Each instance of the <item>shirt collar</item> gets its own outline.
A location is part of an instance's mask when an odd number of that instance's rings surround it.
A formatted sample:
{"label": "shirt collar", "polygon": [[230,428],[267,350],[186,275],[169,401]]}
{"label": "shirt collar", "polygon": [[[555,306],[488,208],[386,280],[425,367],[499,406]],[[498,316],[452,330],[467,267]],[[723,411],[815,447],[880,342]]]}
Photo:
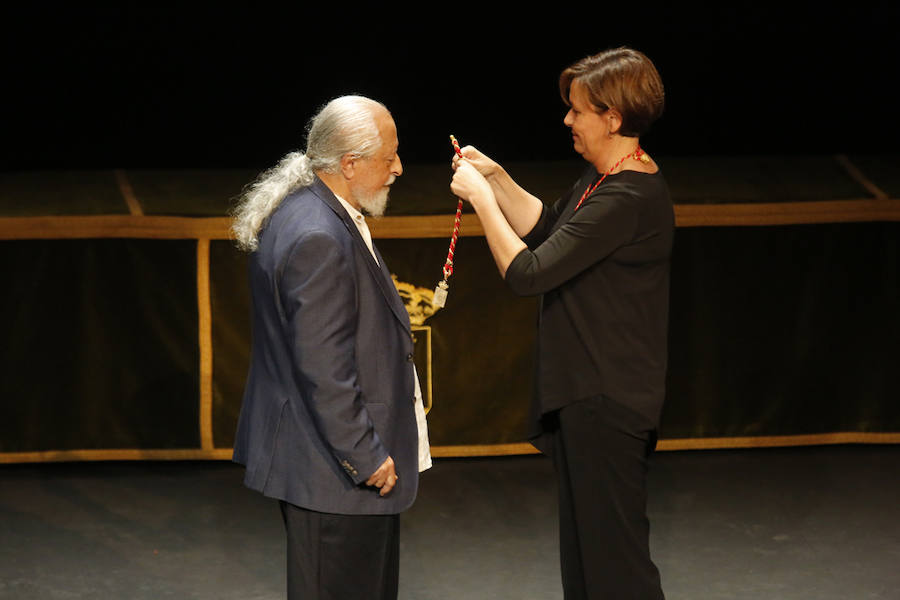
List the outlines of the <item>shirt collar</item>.
{"label": "shirt collar", "polygon": [[357,223],[365,223],[365,216],[358,210],[352,205],[340,196],[334,193],[335,196],[348,213],[351,218]]}

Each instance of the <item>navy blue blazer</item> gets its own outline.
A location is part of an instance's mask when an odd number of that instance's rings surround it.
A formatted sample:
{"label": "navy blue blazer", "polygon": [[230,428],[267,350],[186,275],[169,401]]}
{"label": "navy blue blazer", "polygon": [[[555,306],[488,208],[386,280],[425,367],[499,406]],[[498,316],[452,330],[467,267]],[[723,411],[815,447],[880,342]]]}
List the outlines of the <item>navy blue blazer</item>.
{"label": "navy blue blazer", "polygon": [[[235,440],[234,460],[246,466],[245,485],[261,493],[311,510],[340,514],[396,514],[410,507],[416,495],[418,480],[417,429],[414,410],[413,342],[408,315],[379,253],[377,264],[349,215],[326,185],[316,177],[314,183],[287,196],[274,211],[260,235],[258,250],[251,255],[249,271],[253,321],[250,366]],[[390,493],[381,498],[378,489],[363,484],[390,454],[400,479]]]}

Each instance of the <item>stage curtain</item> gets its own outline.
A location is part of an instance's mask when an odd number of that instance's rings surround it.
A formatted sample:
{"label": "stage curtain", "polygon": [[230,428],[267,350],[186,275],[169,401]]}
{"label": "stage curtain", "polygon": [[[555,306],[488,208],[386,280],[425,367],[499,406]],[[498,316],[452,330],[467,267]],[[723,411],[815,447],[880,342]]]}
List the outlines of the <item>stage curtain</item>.
{"label": "stage curtain", "polygon": [[[247,258],[229,239],[227,214],[235,196],[255,171],[24,172],[0,176],[0,341],[0,461],[230,458],[251,344]],[[705,157],[664,159],[678,218],[672,266],[668,385],[660,432],[662,448],[726,447],[845,441],[900,442],[900,204],[900,157]],[[446,308],[414,318],[415,359],[431,408],[428,416],[432,444],[443,456],[527,452],[524,436],[533,378],[538,299],[513,296],[500,279],[478,224],[467,207]],[[408,166],[384,221],[373,221],[376,242],[404,294],[415,294],[421,309],[442,274],[456,201],[447,191],[447,166]],[[556,196],[584,165],[563,162],[507,166],[518,180],[547,200]]]}
{"label": "stage curtain", "polygon": [[194,447],[198,445],[198,367],[195,250],[194,241],[131,240],[33,240],[0,242],[0,266],[5,288],[0,298],[0,367],[0,453],[50,450]]}

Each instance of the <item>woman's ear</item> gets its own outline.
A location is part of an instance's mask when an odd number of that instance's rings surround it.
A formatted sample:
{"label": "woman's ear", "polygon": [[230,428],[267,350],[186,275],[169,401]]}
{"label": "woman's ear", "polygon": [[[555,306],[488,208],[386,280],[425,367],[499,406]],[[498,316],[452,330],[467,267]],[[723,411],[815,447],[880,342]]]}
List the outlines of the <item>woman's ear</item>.
{"label": "woman's ear", "polygon": [[620,112],[614,108],[607,109],[606,115],[608,131],[607,135],[610,139],[614,135],[619,133],[622,123],[622,117]]}

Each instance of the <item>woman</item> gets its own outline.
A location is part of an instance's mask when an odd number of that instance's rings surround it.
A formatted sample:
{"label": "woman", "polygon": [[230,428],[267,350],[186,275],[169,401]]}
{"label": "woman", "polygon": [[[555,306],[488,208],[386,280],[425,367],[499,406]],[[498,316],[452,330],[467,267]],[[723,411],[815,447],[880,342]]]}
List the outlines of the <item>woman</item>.
{"label": "woman", "polygon": [[501,166],[470,146],[453,160],[452,192],[473,204],[500,272],[514,293],[541,296],[537,384],[530,437],[537,447],[552,457],[558,477],[562,579],[566,598],[663,599],[658,571],[650,558],[646,497],[647,458],[654,448],[664,392],[667,351],[669,264],[674,228],[673,209],[666,184],[655,161],[640,148],[639,137],[663,112],[663,86],[653,63],[640,52],[622,47],[582,59],[563,71],[558,84],[569,110],[563,122],[571,129],[574,148],[591,165],[571,189],[550,208],[517,185]]}

